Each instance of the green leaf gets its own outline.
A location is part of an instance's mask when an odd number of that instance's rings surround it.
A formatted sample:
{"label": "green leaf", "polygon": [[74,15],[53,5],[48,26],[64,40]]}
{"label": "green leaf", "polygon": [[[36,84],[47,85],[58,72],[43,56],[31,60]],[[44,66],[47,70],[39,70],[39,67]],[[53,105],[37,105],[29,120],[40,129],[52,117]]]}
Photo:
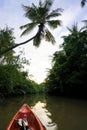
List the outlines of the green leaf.
{"label": "green leaf", "polygon": [[47,15],[46,19],[55,18],[53,17],[61,16],[61,13],[59,12],[63,12],[63,9],[61,8],[57,8],[59,9],[54,10]]}
{"label": "green leaf", "polygon": [[48,25],[52,28],[55,29],[53,28],[57,28],[57,26],[61,26],[61,20],[49,20],[51,21],[47,21]]}
{"label": "green leaf", "polygon": [[33,41],[33,45],[37,47],[39,47],[39,46],[41,42],[41,34],[39,32],[34,39]]}
{"label": "green leaf", "polygon": [[45,37],[46,41],[51,42],[53,45],[55,42],[55,38],[54,37],[48,29],[46,27],[45,33],[46,31]]}
{"label": "green leaf", "polygon": [[20,27],[20,29],[25,29],[21,35],[21,36],[24,35],[28,34],[29,33],[36,27],[37,23],[38,22],[31,22],[33,23],[29,23]]}

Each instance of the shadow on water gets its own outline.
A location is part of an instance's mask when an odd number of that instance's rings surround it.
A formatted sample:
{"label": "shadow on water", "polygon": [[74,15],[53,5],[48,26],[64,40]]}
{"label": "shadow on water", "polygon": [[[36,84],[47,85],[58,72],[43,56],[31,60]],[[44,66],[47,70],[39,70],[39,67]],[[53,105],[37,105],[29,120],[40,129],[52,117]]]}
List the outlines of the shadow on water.
{"label": "shadow on water", "polygon": [[87,130],[87,101],[71,99],[56,97],[51,97],[43,95],[26,95],[28,96],[24,96],[12,98],[2,99],[4,100],[0,101],[0,130],[6,130],[6,127],[9,122],[14,115],[23,104],[26,103],[29,105],[34,112],[39,118],[46,128],[48,130]]}

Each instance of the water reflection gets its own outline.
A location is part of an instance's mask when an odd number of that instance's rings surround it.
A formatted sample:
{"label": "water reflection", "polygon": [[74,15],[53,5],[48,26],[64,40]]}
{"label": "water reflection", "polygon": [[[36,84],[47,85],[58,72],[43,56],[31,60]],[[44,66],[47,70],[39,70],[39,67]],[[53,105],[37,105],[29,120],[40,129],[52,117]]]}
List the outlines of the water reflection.
{"label": "water reflection", "polygon": [[34,112],[34,114],[35,112],[37,116],[38,115],[41,121],[47,129],[48,130],[52,129],[50,130],[56,130],[57,128],[57,124],[53,122],[52,117],[51,118],[52,114],[46,109],[47,104],[46,101],[44,103],[40,101],[38,101],[35,106],[32,107],[32,109]]}
{"label": "water reflection", "polygon": [[46,99],[47,103],[47,107],[46,109],[52,113],[52,116],[51,117],[55,123],[56,123],[58,127],[56,128],[59,130],[87,130],[87,124],[86,126],[87,122],[87,101],[74,99],[63,98],[59,97],[61,98],[57,97],[47,97]]}
{"label": "water reflection", "polygon": [[87,101],[79,100],[70,99],[64,98],[55,97],[51,97],[43,95],[26,95],[28,96],[23,96],[19,97],[11,98],[4,99],[0,101],[0,130],[6,130],[6,127],[9,122],[14,115],[23,104],[26,103],[29,105],[34,112],[39,118],[46,128],[48,130],[87,130]]}

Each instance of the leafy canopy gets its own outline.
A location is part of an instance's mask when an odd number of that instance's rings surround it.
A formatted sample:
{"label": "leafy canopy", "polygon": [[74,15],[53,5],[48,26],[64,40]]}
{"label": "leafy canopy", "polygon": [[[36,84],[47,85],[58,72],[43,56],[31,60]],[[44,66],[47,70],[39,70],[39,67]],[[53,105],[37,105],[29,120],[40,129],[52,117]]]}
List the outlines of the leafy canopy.
{"label": "leafy canopy", "polygon": [[38,47],[39,46],[42,39],[43,38],[47,39],[45,40],[51,42],[53,44],[55,43],[55,39],[54,37],[47,27],[48,26],[53,29],[58,28],[56,27],[61,25],[61,20],[57,19],[53,19],[56,17],[61,16],[61,12],[64,10],[60,8],[50,11],[51,9],[51,5],[52,7],[53,1],[51,0],[46,0],[43,2],[40,0],[39,3],[39,4],[37,7],[33,2],[31,7],[29,6],[27,6],[23,5],[23,8],[25,12],[24,16],[28,18],[30,21],[30,23],[24,25],[19,28],[24,30],[22,34],[21,33],[21,37],[23,35],[25,35],[29,33],[37,26],[38,26],[38,30],[37,31],[36,36],[33,41],[33,44]]}

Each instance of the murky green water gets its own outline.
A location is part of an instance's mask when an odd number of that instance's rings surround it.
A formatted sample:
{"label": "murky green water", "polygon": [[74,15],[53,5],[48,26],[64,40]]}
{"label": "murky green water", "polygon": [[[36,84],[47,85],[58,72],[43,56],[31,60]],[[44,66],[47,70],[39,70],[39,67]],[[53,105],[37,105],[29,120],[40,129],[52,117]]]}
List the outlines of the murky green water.
{"label": "murky green water", "polygon": [[48,130],[87,130],[87,101],[81,100],[71,99],[55,97],[50,97],[42,95],[30,95],[32,96],[27,95],[29,96],[24,96],[20,97],[12,98],[3,99],[2,101],[0,98],[0,130],[6,130],[6,127],[13,116],[17,111],[23,104],[23,103],[27,103],[36,114]]}

